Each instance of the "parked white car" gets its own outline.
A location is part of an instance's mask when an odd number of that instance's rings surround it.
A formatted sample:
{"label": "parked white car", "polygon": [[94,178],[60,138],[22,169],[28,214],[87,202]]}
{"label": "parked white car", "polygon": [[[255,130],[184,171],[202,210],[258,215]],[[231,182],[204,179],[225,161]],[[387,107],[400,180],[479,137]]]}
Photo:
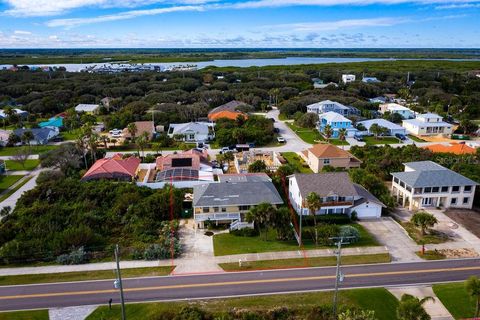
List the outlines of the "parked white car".
{"label": "parked white car", "polygon": [[285,138],[281,137],[283,136],[278,136],[277,139],[278,142],[281,143],[285,143],[286,142]]}
{"label": "parked white car", "polygon": [[113,129],[108,132],[112,135],[121,135],[122,131],[123,130],[117,129]]}

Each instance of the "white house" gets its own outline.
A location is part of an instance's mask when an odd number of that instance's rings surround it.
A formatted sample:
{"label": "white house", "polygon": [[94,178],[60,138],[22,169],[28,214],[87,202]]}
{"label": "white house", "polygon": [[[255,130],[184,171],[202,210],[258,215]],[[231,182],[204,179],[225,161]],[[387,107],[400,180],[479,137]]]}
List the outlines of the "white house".
{"label": "white house", "polygon": [[191,123],[170,124],[168,131],[168,136],[174,138],[172,137],[183,136],[182,140],[188,142],[203,142],[211,140],[215,138],[214,129],[214,123],[206,122],[189,122]]}
{"label": "white house", "polygon": [[370,127],[374,124],[387,128],[389,131],[388,135],[390,136],[394,136],[397,134],[405,135],[406,134],[406,130],[405,128],[401,126],[381,118],[379,119],[373,119],[362,121],[357,124],[362,124],[370,134]]}
{"label": "white house", "polygon": [[382,210],[385,205],[363,187],[357,184],[352,183],[347,172],[337,172],[333,173],[303,174],[295,174],[289,177],[289,198],[292,206],[299,215],[309,215],[309,210],[306,205],[306,199],[310,193],[315,192],[321,199],[322,206],[316,213],[317,215],[328,214],[345,214],[350,215],[355,211],[359,219],[374,218],[380,218]]}
{"label": "white house", "polygon": [[[13,110],[16,115],[21,118],[26,118],[28,116],[28,112],[17,108],[14,108]],[[5,112],[4,109],[0,109],[0,119],[3,119],[8,117]]]}
{"label": "white house", "polygon": [[392,193],[399,203],[410,210],[431,207],[438,207],[447,208],[451,207],[468,209],[472,208],[475,194],[476,182],[442,166],[432,161],[414,162],[404,163],[405,167],[404,172],[395,172],[390,174],[393,176],[392,187]]}
{"label": "white house", "polygon": [[379,80],[375,77],[363,77],[362,80],[362,82],[367,83],[377,83],[382,81]]}
{"label": "white house", "polygon": [[354,82],[356,80],[356,76],[352,74],[342,74],[342,82],[346,84],[347,83]]}
{"label": "white house", "polygon": [[404,106],[400,105],[396,103],[386,103],[384,104],[380,104],[379,107],[379,112],[383,114],[386,112],[392,113],[390,114],[396,113],[402,116],[403,119],[408,119],[413,118],[415,117],[415,113],[410,109]]}
{"label": "white house", "polygon": [[338,102],[329,100],[324,100],[307,106],[307,112],[310,113],[322,114],[330,111],[338,113],[342,115],[346,116],[349,114],[350,108]]}
{"label": "white house", "polygon": [[79,104],[75,107],[75,111],[78,113],[84,112],[85,113],[92,114],[96,114],[98,111],[100,107],[100,105],[96,104]]}
{"label": "white house", "polygon": [[436,114],[429,113],[418,115],[415,119],[403,120],[401,125],[410,133],[416,135],[427,135],[450,134],[453,132],[453,125],[443,121],[442,117]]}

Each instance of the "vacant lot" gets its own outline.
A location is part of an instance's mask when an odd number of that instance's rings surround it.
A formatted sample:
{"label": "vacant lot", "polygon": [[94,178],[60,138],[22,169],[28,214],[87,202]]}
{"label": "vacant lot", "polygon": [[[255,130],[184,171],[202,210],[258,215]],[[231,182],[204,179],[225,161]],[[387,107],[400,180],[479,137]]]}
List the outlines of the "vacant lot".
{"label": "vacant lot", "polygon": [[459,224],[460,224],[478,237],[480,237],[480,211],[476,210],[449,209],[445,213],[446,215]]}

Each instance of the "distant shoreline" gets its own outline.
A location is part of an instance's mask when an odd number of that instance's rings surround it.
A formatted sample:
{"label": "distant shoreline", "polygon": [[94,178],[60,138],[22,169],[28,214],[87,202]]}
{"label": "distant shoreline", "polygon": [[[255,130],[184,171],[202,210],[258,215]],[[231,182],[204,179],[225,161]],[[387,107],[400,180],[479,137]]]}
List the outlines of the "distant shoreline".
{"label": "distant shoreline", "polygon": [[270,48],[262,49],[258,48],[228,49],[223,48],[209,49],[201,49],[197,48],[187,49],[174,48],[170,49],[156,49],[152,48],[142,49],[135,48],[127,49],[93,49],[0,49],[0,65],[12,64],[27,65],[53,64],[57,65],[66,64],[107,63],[119,62],[140,63],[187,63],[206,62],[218,60],[278,59],[291,58],[334,58],[405,59],[480,59],[480,49],[447,49],[443,48],[433,49],[424,48],[382,49],[375,48],[369,49],[326,49],[304,48],[293,49],[283,48]]}

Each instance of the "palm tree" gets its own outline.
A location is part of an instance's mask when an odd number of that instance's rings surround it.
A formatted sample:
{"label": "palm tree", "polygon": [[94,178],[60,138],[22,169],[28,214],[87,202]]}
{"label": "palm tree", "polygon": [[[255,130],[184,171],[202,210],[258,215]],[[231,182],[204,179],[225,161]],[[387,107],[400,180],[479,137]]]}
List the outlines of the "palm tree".
{"label": "palm tree", "polygon": [[98,149],[99,136],[97,133],[93,133],[93,131],[88,137],[88,144],[90,148],[90,150],[92,154],[93,162],[94,162],[97,160],[96,155],[97,147]]}
{"label": "palm tree", "polygon": [[134,123],[129,123],[127,127],[127,131],[128,131],[131,137],[132,141],[136,140],[135,139],[136,134],[138,130],[136,124]]}
{"label": "palm tree", "polygon": [[148,133],[144,132],[136,139],[136,143],[139,149],[139,153],[140,155],[140,149],[142,153],[142,157],[144,157],[144,149],[147,147],[148,143]]}
{"label": "palm tree", "polygon": [[255,226],[259,228],[259,231],[264,230],[265,241],[267,241],[269,223],[270,225],[272,218],[276,211],[276,208],[269,203],[260,203],[260,204],[251,209],[247,212],[246,216],[246,220],[250,223],[254,222]]}
{"label": "palm tree", "polygon": [[107,145],[110,140],[107,135],[102,135],[101,134],[100,139],[103,143],[104,145],[104,149],[106,150],[108,149],[108,145]]}
{"label": "palm tree", "polygon": [[86,160],[87,149],[87,145],[85,140],[86,140],[82,130],[80,130],[80,132],[77,137],[76,141],[76,145],[78,149],[79,149],[83,156],[85,168],[88,168],[87,159]]}
{"label": "palm tree", "polygon": [[110,140],[110,141],[113,145],[114,149],[116,145],[116,143],[119,141],[117,139],[113,138],[111,139]]}
{"label": "palm tree", "polygon": [[477,276],[472,276],[466,281],[465,286],[467,291],[471,296],[476,298],[476,306],[475,313],[474,317],[477,318],[479,317],[480,309],[480,280]]}
{"label": "palm tree", "polygon": [[345,128],[341,128],[340,130],[339,128],[338,134],[339,140],[340,140],[344,141],[346,137],[347,133],[347,129]]}
{"label": "palm tree", "polygon": [[381,128],[378,124],[375,123],[370,126],[369,131],[374,134],[376,140],[377,138],[378,140],[378,135],[380,134]]}
{"label": "palm tree", "polygon": [[32,142],[30,141],[34,139],[34,137],[33,133],[29,130],[25,131],[24,131],[21,137],[21,139],[22,143],[27,144],[29,147],[31,143]]}
{"label": "palm tree", "polygon": [[332,127],[328,124],[324,127],[323,132],[323,133],[327,140],[328,140],[332,137],[333,133],[333,131]]}
{"label": "palm tree", "polygon": [[321,208],[321,199],[319,195],[313,192],[312,192],[307,195],[306,200],[306,205],[309,210],[310,215],[312,215],[314,220],[315,244],[319,243],[318,242],[318,237],[317,226],[316,215],[317,211]]}
{"label": "palm tree", "polygon": [[435,301],[434,298],[428,296],[421,299],[411,295],[407,294],[403,294],[397,308],[397,316],[399,320],[430,320],[431,318],[429,314],[425,310],[422,305],[428,301]]}
{"label": "palm tree", "polygon": [[413,214],[410,220],[415,226],[419,227],[421,231],[421,235],[423,236],[425,235],[427,230],[432,227],[436,224],[438,223],[438,221],[435,216],[427,212],[423,211],[420,211],[414,214]]}

